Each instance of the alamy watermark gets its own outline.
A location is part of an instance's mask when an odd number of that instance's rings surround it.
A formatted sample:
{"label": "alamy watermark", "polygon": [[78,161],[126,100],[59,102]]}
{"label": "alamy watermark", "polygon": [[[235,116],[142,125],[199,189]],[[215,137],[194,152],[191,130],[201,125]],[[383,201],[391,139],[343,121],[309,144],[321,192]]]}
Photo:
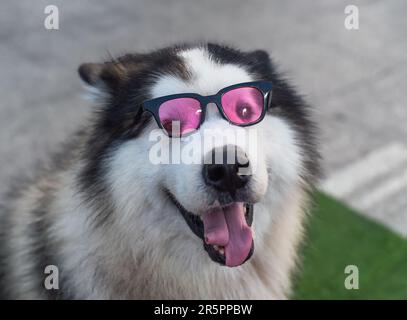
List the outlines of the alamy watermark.
{"label": "alamy watermark", "polygon": [[347,30],[358,30],[359,28],[359,8],[355,5],[347,5],[344,10],[344,12],[346,15],[344,22],[344,25]]}
{"label": "alamy watermark", "polygon": [[344,274],[348,276],[345,277],[344,285],[346,289],[351,290],[358,290],[359,288],[359,270],[357,266],[355,265],[347,265],[344,270]]}
{"label": "alamy watermark", "polygon": [[44,274],[48,275],[44,278],[44,287],[48,290],[58,290],[59,288],[59,271],[57,266],[53,265],[47,265],[44,270]]}
{"label": "alamy watermark", "polygon": [[46,16],[44,20],[44,25],[45,29],[50,30],[59,30],[59,10],[57,6],[55,5],[49,5],[44,8],[44,14],[46,14]]}
{"label": "alamy watermark", "polygon": [[[201,129],[184,137],[168,137],[161,129],[152,130],[149,135],[149,141],[155,142],[149,150],[149,161],[154,165],[163,164],[234,164],[238,163],[240,165],[239,174],[252,174],[257,166],[258,142],[258,130],[254,127],[238,130],[231,125],[230,128],[223,128]],[[173,136],[177,136],[174,131],[179,130],[179,124],[175,120],[172,126],[173,130]],[[250,168],[243,163],[250,158]],[[250,169],[250,173],[244,171]]]}

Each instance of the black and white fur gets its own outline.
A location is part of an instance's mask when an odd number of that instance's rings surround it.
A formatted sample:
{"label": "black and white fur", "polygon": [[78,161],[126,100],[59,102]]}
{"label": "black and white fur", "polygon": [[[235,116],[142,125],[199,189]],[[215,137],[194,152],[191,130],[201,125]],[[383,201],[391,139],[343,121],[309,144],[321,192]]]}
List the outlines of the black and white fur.
{"label": "black and white fur", "polygon": [[[78,71],[94,96],[97,106],[92,121],[71,140],[55,158],[50,168],[42,171],[33,182],[17,185],[1,210],[1,286],[4,298],[43,299],[185,299],[283,299],[290,296],[291,277],[297,261],[297,249],[303,233],[303,224],[309,202],[309,194],[319,175],[318,154],[316,148],[313,125],[308,116],[308,108],[301,97],[278,74],[267,53],[263,51],[243,52],[226,46],[209,43],[169,47],[146,54],[129,54],[101,64],[85,64]],[[252,193],[256,202],[253,222],[255,249],[253,257],[241,266],[233,268],[224,267],[212,261],[202,247],[202,241],[193,234],[177,208],[164,190],[169,190],[183,207],[191,212],[200,212],[215,200],[205,193],[200,165],[153,165],[147,158],[152,143],[148,138],[149,131],[158,127],[150,115],[141,112],[141,103],[146,99],[177,93],[194,92],[204,95],[212,94],[229,85],[256,80],[267,80],[273,82],[272,107],[263,121],[257,125],[259,136],[258,167],[252,179]],[[44,290],[45,265],[56,265],[59,269],[59,290]],[[208,114],[201,128],[230,128],[229,124],[218,115],[216,108],[208,107]],[[234,130],[247,130],[236,126]]]}

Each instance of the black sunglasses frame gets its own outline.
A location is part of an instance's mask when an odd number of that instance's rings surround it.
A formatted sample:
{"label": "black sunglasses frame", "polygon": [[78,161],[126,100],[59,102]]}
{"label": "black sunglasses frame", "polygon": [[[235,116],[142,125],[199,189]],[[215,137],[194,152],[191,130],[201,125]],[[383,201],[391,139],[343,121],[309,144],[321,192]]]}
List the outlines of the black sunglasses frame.
{"label": "black sunglasses frame", "polygon": [[[222,117],[231,124],[242,127],[255,125],[263,120],[270,105],[271,99],[271,94],[272,86],[271,82],[265,81],[256,81],[254,82],[249,82],[241,83],[229,86],[222,89],[215,94],[214,95],[204,96],[194,93],[187,93],[168,95],[144,101],[142,105],[144,111],[146,111],[152,114],[159,127],[168,135],[170,134],[164,129],[159,117],[159,109],[162,104],[167,101],[179,98],[193,98],[200,102],[201,114],[199,126],[194,130],[198,130],[199,128],[205,120],[206,108],[209,103],[214,103],[217,107]],[[222,96],[226,93],[232,90],[246,87],[250,87],[259,90],[263,95],[264,103],[262,113],[257,121],[246,124],[238,124],[231,121],[224,112],[222,104]]]}

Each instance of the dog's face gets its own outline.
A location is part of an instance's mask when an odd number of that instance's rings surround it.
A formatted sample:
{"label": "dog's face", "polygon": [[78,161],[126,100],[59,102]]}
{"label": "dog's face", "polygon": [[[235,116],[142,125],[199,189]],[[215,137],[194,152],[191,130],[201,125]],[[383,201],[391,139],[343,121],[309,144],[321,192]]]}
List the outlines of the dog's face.
{"label": "dog's face", "polygon": [[[104,64],[84,64],[79,70],[82,79],[92,88],[100,107],[84,157],[85,165],[80,177],[82,189],[98,208],[100,215],[96,218],[101,223],[112,223],[119,226],[126,238],[140,248],[140,240],[153,256],[155,247],[165,248],[172,259],[189,260],[193,258],[201,264],[211,260],[223,265],[239,266],[251,257],[256,241],[266,232],[275,208],[283,201],[287,200],[294,189],[310,187],[317,174],[318,167],[311,126],[306,116],[302,100],[277,76],[268,55],[264,51],[243,52],[217,45],[210,45],[169,47],[149,54],[128,55]],[[205,119],[197,131],[181,139],[167,136],[149,113],[143,110],[142,104],[146,100],[170,95],[188,93],[210,96],[229,86],[254,81],[267,81],[272,83],[273,89],[267,100],[268,111],[263,120],[252,126],[243,127],[231,124],[222,116],[214,102],[205,106]]]}

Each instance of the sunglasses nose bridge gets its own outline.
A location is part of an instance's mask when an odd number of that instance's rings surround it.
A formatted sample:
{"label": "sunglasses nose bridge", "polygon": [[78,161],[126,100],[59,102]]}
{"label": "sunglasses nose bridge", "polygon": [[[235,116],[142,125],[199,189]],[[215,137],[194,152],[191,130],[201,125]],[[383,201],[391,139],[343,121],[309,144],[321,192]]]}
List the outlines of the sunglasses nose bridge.
{"label": "sunglasses nose bridge", "polygon": [[205,113],[205,118],[207,119],[213,117],[221,116],[222,114],[221,106],[217,95],[212,95],[210,96],[206,96],[203,102],[204,107],[206,112]]}
{"label": "sunglasses nose bridge", "polygon": [[218,101],[217,100],[217,95],[209,95],[211,96],[206,96],[202,98],[201,103],[203,107],[207,107],[208,105],[213,103],[213,104],[217,105]]}
{"label": "sunglasses nose bridge", "polygon": [[220,100],[218,94],[212,94],[214,95],[207,96],[206,95],[202,101],[201,100],[202,106],[205,110],[206,116],[208,116],[216,114],[216,110],[217,112],[218,110],[219,114],[222,114],[222,108]]}

